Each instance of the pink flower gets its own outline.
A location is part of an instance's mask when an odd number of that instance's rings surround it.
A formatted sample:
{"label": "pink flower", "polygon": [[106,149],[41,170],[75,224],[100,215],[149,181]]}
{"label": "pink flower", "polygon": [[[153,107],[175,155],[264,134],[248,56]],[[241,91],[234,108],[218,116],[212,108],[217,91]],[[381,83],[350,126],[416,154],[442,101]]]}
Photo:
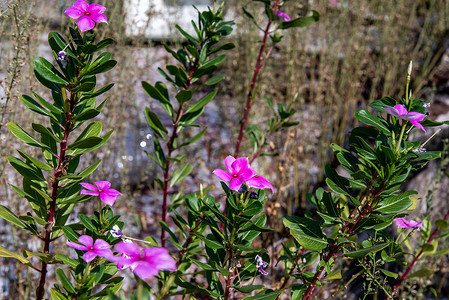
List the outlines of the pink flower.
{"label": "pink flower", "polygon": [[268,266],[267,262],[266,262],[258,255],[257,254],[255,258],[256,260],[256,267],[261,274],[264,275],[268,275],[268,271],[267,273],[264,269],[265,268]]}
{"label": "pink flower", "polygon": [[277,16],[279,17],[283,17],[284,19],[284,21],[291,21],[291,19],[286,13],[281,10],[278,10],[276,13]]}
{"label": "pink flower", "polygon": [[274,189],[271,183],[263,177],[259,175],[255,175],[247,181],[246,180],[246,184],[250,187],[261,189],[267,188],[271,189],[274,194]]}
{"label": "pink flower", "polygon": [[67,242],[67,245],[81,251],[88,251],[83,255],[83,259],[88,263],[98,256],[110,259],[114,255],[110,249],[110,245],[105,241],[101,239],[97,239],[93,244],[93,238],[87,235],[83,235],[78,238],[78,243],[72,242],[71,241]]}
{"label": "pink flower", "polygon": [[423,223],[414,221],[415,220],[408,221],[403,218],[396,218],[395,221],[398,228],[410,228],[417,229],[419,232],[421,227],[423,226]]}
{"label": "pink flower", "polygon": [[65,14],[74,19],[78,19],[77,23],[80,30],[84,32],[91,29],[95,26],[95,22],[102,22],[107,23],[107,17],[102,14],[106,9],[104,6],[97,4],[88,4],[83,0],[79,0],[74,3],[72,7],[66,9]]}
{"label": "pink flower", "polygon": [[114,189],[110,189],[111,183],[107,181],[97,181],[94,185],[87,183],[80,183],[83,187],[87,189],[88,190],[81,190],[80,194],[87,195],[99,196],[101,201],[102,201],[108,205],[112,206],[114,203],[118,195],[123,195],[123,194]]}
{"label": "pink flower", "polygon": [[235,159],[234,157],[228,156],[225,160],[225,165],[229,173],[220,169],[215,169],[212,173],[224,181],[230,181],[229,186],[230,190],[238,191],[242,184],[247,181],[255,175],[255,171],[249,166],[249,162],[247,157],[243,157]]}
{"label": "pink flower", "polygon": [[426,132],[425,128],[419,123],[417,122],[423,121],[426,116],[423,114],[415,112],[408,112],[405,106],[401,104],[398,104],[393,107],[384,107],[385,110],[390,114],[401,119],[403,119],[409,121],[415,126],[421,129],[425,132]]}
{"label": "pink flower", "polygon": [[133,272],[142,279],[146,279],[157,275],[162,270],[176,271],[176,264],[173,258],[168,253],[168,249],[157,247],[150,247],[142,249],[134,243],[119,242],[115,247],[115,251],[122,254],[122,256],[116,256],[110,259],[111,261],[115,262],[123,268],[129,267],[132,272]]}

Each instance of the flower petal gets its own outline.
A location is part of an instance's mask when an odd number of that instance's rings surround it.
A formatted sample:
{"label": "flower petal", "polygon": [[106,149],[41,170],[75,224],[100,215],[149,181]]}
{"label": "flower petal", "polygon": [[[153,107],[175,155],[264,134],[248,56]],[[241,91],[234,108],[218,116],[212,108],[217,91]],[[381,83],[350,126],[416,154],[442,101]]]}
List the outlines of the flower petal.
{"label": "flower petal", "polygon": [[250,179],[254,176],[255,176],[255,171],[251,168],[246,169],[243,173],[240,173],[240,179],[243,181],[241,182],[245,182]]}
{"label": "flower petal", "polygon": [[78,19],[77,23],[79,28],[81,32],[83,32],[87,31],[91,29],[95,26],[95,22],[88,16],[84,16],[79,19]]}
{"label": "flower petal", "polygon": [[151,248],[146,248],[142,251],[144,251],[144,256],[148,258],[147,260],[149,263],[153,263],[158,269],[163,270],[167,270],[174,271],[177,269],[175,260],[170,256],[168,250],[164,248],[158,247],[149,247]]}
{"label": "flower petal", "polygon": [[229,186],[229,187],[231,190],[238,191],[242,184],[243,184],[243,180],[242,182],[241,178],[234,178],[230,181]]}
{"label": "flower petal", "polygon": [[97,253],[94,252],[96,251],[90,251],[86,252],[83,256],[83,259],[88,263],[90,262],[97,257]]}
{"label": "flower petal", "polygon": [[72,7],[65,9],[64,13],[71,18],[76,19],[77,19],[83,15],[85,13],[76,8]]}
{"label": "flower petal", "polygon": [[111,187],[111,183],[107,181],[98,181],[96,182],[95,183],[95,184],[99,190],[104,191],[110,188]]}
{"label": "flower petal", "polygon": [[258,188],[260,189],[264,188],[268,188],[272,190],[273,194],[274,193],[274,189],[270,182],[263,177],[258,175],[256,175],[245,182],[250,187]]}
{"label": "flower petal", "polygon": [[410,120],[411,123],[415,126],[421,129],[426,133],[426,129],[424,128],[422,124],[418,123],[416,120]]}
{"label": "flower petal", "polygon": [[394,117],[399,117],[400,115],[398,111],[399,110],[394,109],[396,108],[388,107],[384,107],[385,111],[391,115],[396,116]]}
{"label": "flower petal", "polygon": [[89,250],[89,248],[85,246],[79,244],[75,242],[68,241],[67,244],[69,246],[73,248],[78,250],[85,251]]}
{"label": "flower petal", "polygon": [[91,236],[85,235],[83,235],[79,237],[78,242],[90,248],[93,247],[93,238]]}
{"label": "flower petal", "polygon": [[398,228],[408,228],[409,226],[408,221],[407,221],[403,218],[397,218],[393,221],[395,221]]}
{"label": "flower petal", "polygon": [[102,192],[101,194],[100,192],[100,200],[106,204],[110,206],[112,206],[114,203],[117,197],[118,196],[112,196],[106,192]]}
{"label": "flower petal", "polygon": [[107,242],[102,239],[97,239],[94,244],[93,247],[95,249],[110,249],[110,245]]}
{"label": "flower petal", "polygon": [[232,175],[223,170],[219,169],[217,169],[212,172],[212,173],[218,177],[220,179],[224,181],[228,181],[232,179],[233,178]]}
{"label": "flower petal", "polygon": [[89,252],[91,252],[96,253],[96,256],[107,258],[108,260],[114,256],[112,251],[109,249],[96,249]]}
{"label": "flower petal", "polygon": [[408,112],[405,106],[401,104],[398,104],[394,106],[394,110],[395,109],[398,111],[399,115],[404,115],[408,114]]}
{"label": "flower petal", "polygon": [[81,190],[80,194],[84,195],[88,195],[99,196],[100,194],[99,192],[86,190]]}
{"label": "flower petal", "polygon": [[91,4],[90,4],[87,10],[92,14],[102,14],[106,9],[107,8],[103,6],[98,4],[93,3]]}
{"label": "flower petal", "polygon": [[156,276],[159,272],[155,265],[152,265],[145,261],[138,261],[140,262],[136,262],[131,265],[132,270],[136,275],[142,279],[147,279],[151,277]]}
{"label": "flower petal", "polygon": [[87,183],[80,183],[80,185],[81,185],[85,188],[91,191],[95,191],[98,192],[98,188],[95,186],[91,184]]}
{"label": "flower petal", "polygon": [[98,13],[92,13],[90,16],[92,20],[98,23],[107,23],[107,17],[105,15]]}
{"label": "flower petal", "polygon": [[88,9],[89,8],[89,4],[83,0],[80,0],[76,1],[73,5],[73,7],[78,9],[82,11],[82,12],[86,12]]}
{"label": "flower petal", "polygon": [[240,173],[240,172],[244,172],[248,169],[250,168],[248,158],[246,157],[239,157],[241,158],[237,158],[231,165],[231,166],[235,172]]}
{"label": "flower petal", "polygon": [[231,156],[227,156],[225,159],[225,165],[227,170],[232,173],[233,172],[233,168],[231,166],[232,164],[235,160],[235,158]]}
{"label": "flower petal", "polygon": [[139,246],[134,243],[129,243],[121,242],[117,244],[116,244],[114,248],[116,252],[121,253],[123,253],[131,257],[139,257],[141,252]]}

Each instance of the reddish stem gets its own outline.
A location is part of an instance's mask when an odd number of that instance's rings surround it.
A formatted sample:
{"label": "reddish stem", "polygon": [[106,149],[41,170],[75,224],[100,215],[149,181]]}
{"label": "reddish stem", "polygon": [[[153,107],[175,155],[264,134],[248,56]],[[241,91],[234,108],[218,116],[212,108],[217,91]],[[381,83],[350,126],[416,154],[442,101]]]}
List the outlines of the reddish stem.
{"label": "reddish stem", "polygon": [[[422,253],[423,255],[424,250],[422,247],[421,249],[412,261],[406,270],[393,288],[391,294],[392,295],[394,296],[398,289],[406,278],[416,263],[421,257]],[[436,228],[434,230],[428,239],[427,238],[426,244],[431,243],[433,239],[436,235],[439,230],[440,229]],[[443,220],[447,220],[449,216],[449,210],[444,217]],[[386,300],[389,299],[388,296],[384,299]]]}
{"label": "reddish stem", "polygon": [[266,41],[269,34],[269,29],[272,23],[269,18],[265,31],[258,57],[254,71],[252,81],[251,80],[250,90],[248,91],[246,105],[243,118],[240,129],[235,150],[234,157],[238,157],[241,142],[242,142],[243,135],[246,125],[248,118],[249,112],[251,108],[252,101],[254,94],[258,75],[263,66],[264,61],[268,58],[268,56],[264,58],[264,52],[266,45]]}
{"label": "reddish stem", "polygon": [[[64,128],[64,136],[60,144],[60,154],[58,158],[58,165],[57,169],[53,171],[54,177],[52,184],[52,192],[50,205],[48,219],[47,224],[45,227],[45,237],[41,238],[44,242],[44,246],[43,253],[49,253],[50,243],[55,239],[51,239],[52,230],[55,220],[57,195],[59,187],[59,183],[58,178],[63,174],[64,164],[67,148],[67,143],[69,135],[71,131],[71,121],[72,115],[75,105],[75,93],[71,92],[70,100],[68,99],[70,105],[69,110],[65,115],[66,120]],[[41,266],[40,272],[41,272],[39,283],[36,294],[36,299],[39,300],[43,299],[45,292],[45,286],[48,262],[42,261]]]}

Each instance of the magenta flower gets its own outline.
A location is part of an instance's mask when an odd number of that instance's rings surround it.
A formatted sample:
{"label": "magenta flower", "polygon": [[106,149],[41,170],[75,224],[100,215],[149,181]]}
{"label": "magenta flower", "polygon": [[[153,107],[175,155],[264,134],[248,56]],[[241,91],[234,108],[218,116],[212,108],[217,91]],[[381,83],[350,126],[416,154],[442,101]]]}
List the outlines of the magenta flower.
{"label": "magenta flower", "polygon": [[114,203],[118,195],[123,195],[123,194],[114,189],[110,189],[111,183],[107,181],[97,181],[94,185],[87,183],[79,183],[87,190],[81,190],[80,194],[87,195],[99,196],[101,201],[102,201],[108,205],[112,206]]}
{"label": "magenta flower", "polygon": [[212,173],[224,181],[230,181],[229,186],[230,190],[238,191],[242,184],[247,181],[255,175],[255,171],[249,166],[249,162],[247,157],[243,157],[235,159],[234,157],[228,156],[225,160],[225,165],[228,171],[228,172],[224,171],[220,169],[215,169]]}
{"label": "magenta flower", "polygon": [[268,180],[263,177],[259,175],[255,175],[247,181],[246,180],[246,184],[250,187],[261,189],[267,188],[271,189],[274,194],[274,189],[272,185]]}
{"label": "magenta flower", "polygon": [[291,19],[286,13],[281,10],[278,10],[276,13],[277,16],[280,17],[284,18],[284,21],[291,21]]}
{"label": "magenta flower", "polygon": [[423,121],[426,116],[423,114],[415,112],[408,112],[405,106],[401,104],[398,104],[393,107],[384,107],[385,110],[390,114],[401,119],[409,121],[415,126],[421,129],[425,132],[426,132],[425,128],[419,123],[417,123]]}
{"label": "magenta flower", "polygon": [[174,260],[168,253],[168,249],[157,247],[150,247],[142,249],[134,243],[119,242],[115,247],[115,251],[123,254],[120,256],[116,256],[110,259],[111,261],[115,262],[123,268],[129,267],[132,272],[133,272],[142,279],[146,279],[157,275],[162,270],[176,271],[177,268]]}
{"label": "magenta flower", "polygon": [[64,13],[70,17],[74,19],[78,19],[77,23],[80,30],[84,32],[91,29],[95,26],[95,22],[100,22],[107,23],[107,17],[102,13],[107,9],[103,6],[98,4],[91,3],[93,4],[88,4],[83,0],[79,0],[74,3],[72,7],[66,9]]}
{"label": "magenta flower", "polygon": [[420,229],[423,225],[423,223],[414,221],[415,220],[408,221],[403,218],[397,218],[393,221],[395,221],[398,228],[410,228],[417,229],[419,232],[420,230]]}
{"label": "magenta flower", "polygon": [[67,242],[67,245],[81,251],[88,251],[83,255],[83,259],[88,263],[98,256],[103,257],[109,259],[113,257],[113,253],[110,249],[110,245],[105,241],[101,239],[97,239],[93,244],[93,238],[87,235],[83,235],[78,238],[78,243],[72,242],[71,241]]}

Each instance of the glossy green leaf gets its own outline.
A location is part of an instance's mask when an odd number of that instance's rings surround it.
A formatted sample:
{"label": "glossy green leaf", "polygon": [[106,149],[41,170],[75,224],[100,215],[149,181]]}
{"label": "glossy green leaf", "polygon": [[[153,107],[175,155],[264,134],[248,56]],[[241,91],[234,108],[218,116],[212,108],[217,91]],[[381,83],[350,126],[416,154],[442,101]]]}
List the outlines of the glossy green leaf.
{"label": "glossy green leaf", "polygon": [[317,22],[320,18],[320,14],[317,11],[313,10],[313,14],[312,16],[308,16],[302,17],[289,21],[285,21],[280,24],[278,28],[281,29],[296,28],[305,27]]}
{"label": "glossy green leaf", "polygon": [[52,167],[45,163],[38,160],[23,152],[19,150],[17,150],[21,156],[25,158],[26,159],[30,160],[33,164],[33,165],[42,170],[48,171],[52,171],[53,169]]}
{"label": "glossy green leaf", "polygon": [[29,145],[35,147],[44,148],[48,148],[47,146],[36,140],[36,139],[26,132],[19,126],[13,122],[11,122],[7,124],[8,128],[14,136],[15,136],[20,140]]}
{"label": "glossy green leaf", "polygon": [[57,268],[56,273],[59,278],[62,285],[66,291],[70,293],[74,293],[76,292],[75,289],[70,281],[65,274],[63,270]]}
{"label": "glossy green leaf", "polygon": [[376,211],[386,214],[393,214],[403,212],[413,204],[413,200],[410,200],[410,196],[418,193],[415,191],[408,191],[406,192],[398,195],[394,195],[390,196],[384,200],[381,201],[376,208]]}
{"label": "glossy green leaf", "polygon": [[170,102],[168,98],[156,88],[150,84],[145,81],[142,81],[141,83],[144,90],[150,97],[161,102],[161,103],[165,103],[169,104]]}
{"label": "glossy green leaf", "polygon": [[248,297],[243,298],[243,300],[274,300],[285,290],[283,289],[275,291],[274,291],[270,289],[266,289],[259,293],[254,296]]}
{"label": "glossy green leaf", "polygon": [[192,98],[193,92],[190,90],[182,90],[175,96],[179,103],[187,102],[188,101]]}
{"label": "glossy green leaf", "polygon": [[187,109],[186,114],[188,113],[192,113],[200,110],[212,100],[215,96],[217,94],[218,88],[215,88],[215,89],[202,98],[195,102]]}
{"label": "glossy green leaf", "polygon": [[165,134],[163,133],[168,133],[167,129],[165,127],[160,120],[158,116],[147,107],[145,107],[145,113],[147,121],[151,128],[153,129],[154,133],[165,140]]}
{"label": "glossy green leaf", "polygon": [[18,217],[11,211],[6,207],[2,205],[0,205],[0,217],[1,217],[5,220],[21,228],[26,229],[27,229],[27,225]]}
{"label": "glossy green leaf", "polygon": [[387,242],[389,243],[384,243],[376,245],[369,247],[364,248],[354,251],[344,253],[345,256],[353,258],[360,258],[365,256],[371,253],[377,252],[383,249],[388,246],[391,242]]}
{"label": "glossy green leaf", "polygon": [[7,159],[12,166],[23,176],[31,179],[32,180],[41,181],[45,181],[45,179],[40,169],[37,168],[32,165],[26,163],[12,156],[8,156]]}
{"label": "glossy green leaf", "polygon": [[328,244],[325,235],[321,231],[319,222],[307,218],[293,217],[288,216],[283,218],[283,222],[285,227],[289,228],[292,235],[301,246],[308,250],[316,251],[320,251],[326,248]]}
{"label": "glossy green leaf", "polygon": [[181,181],[187,176],[189,175],[193,168],[193,166],[192,165],[187,163],[188,164],[186,164],[180,168],[175,169],[171,178],[170,181],[169,185],[170,187],[175,185]]}
{"label": "glossy green leaf", "polygon": [[56,70],[51,63],[46,60],[46,59],[42,57],[38,57],[33,60],[34,70],[43,78],[48,81],[56,84],[60,84],[65,85],[69,83],[58,75]]}
{"label": "glossy green leaf", "polygon": [[356,112],[356,118],[361,122],[367,125],[375,127],[380,131],[384,132],[385,134],[390,135],[390,131],[386,125],[382,122],[380,118],[374,116],[366,110],[362,109]]}
{"label": "glossy green leaf", "polygon": [[19,255],[14,252],[10,251],[5,248],[1,246],[0,247],[0,257],[6,257],[13,258],[18,260],[23,264],[29,265],[30,263],[28,260],[23,257]]}

